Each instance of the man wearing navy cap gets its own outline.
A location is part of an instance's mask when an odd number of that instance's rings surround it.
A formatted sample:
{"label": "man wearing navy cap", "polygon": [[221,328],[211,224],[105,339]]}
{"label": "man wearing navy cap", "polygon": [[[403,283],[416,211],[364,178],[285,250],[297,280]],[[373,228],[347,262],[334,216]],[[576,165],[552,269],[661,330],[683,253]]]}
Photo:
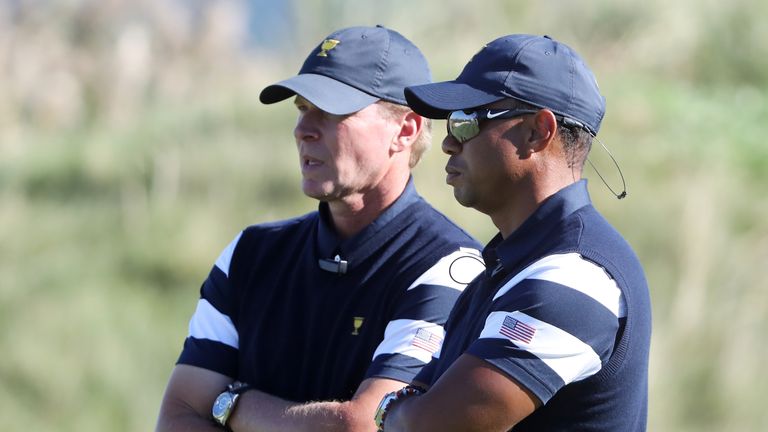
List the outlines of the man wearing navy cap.
{"label": "man wearing navy cap", "polygon": [[222,430],[253,431],[374,431],[373,412],[383,395],[404,385],[439,351],[448,314],[465,285],[484,269],[478,243],[416,194],[410,172],[430,143],[429,121],[405,106],[404,87],[431,82],[428,64],[419,50],[399,33],[379,26],[346,28],[329,35],[309,54],[298,75],[265,88],[260,95],[261,102],[269,104],[292,98],[299,113],[294,133],[305,194],[320,201],[319,210],[293,219],[246,227],[222,253],[201,289],[201,297],[189,325],[189,334],[165,392],[157,431]]}
{"label": "man wearing navy cap", "polygon": [[405,92],[409,104],[418,114],[447,121],[448,136],[443,140],[442,149],[448,156],[446,182],[452,186],[458,202],[488,215],[501,232],[482,250],[487,269],[470,284],[459,299],[445,327],[446,338],[440,354],[416,376],[412,385],[387,395],[382,399],[375,418],[381,430],[393,431],[641,431],[646,429],[648,361],[651,326],[650,300],[643,269],[628,243],[592,206],[581,171],[605,111],[605,103],[592,72],[571,48],[546,36],[512,35],[493,40],[472,58],[456,80],[410,87]]}

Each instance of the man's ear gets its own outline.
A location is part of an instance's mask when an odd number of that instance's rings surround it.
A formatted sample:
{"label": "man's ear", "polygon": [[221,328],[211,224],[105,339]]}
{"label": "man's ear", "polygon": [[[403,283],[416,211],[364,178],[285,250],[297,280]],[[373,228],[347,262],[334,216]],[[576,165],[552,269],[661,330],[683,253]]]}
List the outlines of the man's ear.
{"label": "man's ear", "polygon": [[425,119],[419,115],[412,111],[408,111],[403,117],[400,123],[400,128],[393,141],[394,151],[402,151],[408,148],[410,148],[419,136],[425,124]]}
{"label": "man's ear", "polygon": [[554,140],[557,128],[557,121],[553,112],[547,109],[541,109],[533,116],[533,123],[529,139],[529,143],[531,151],[538,152],[547,148],[551,143]]}

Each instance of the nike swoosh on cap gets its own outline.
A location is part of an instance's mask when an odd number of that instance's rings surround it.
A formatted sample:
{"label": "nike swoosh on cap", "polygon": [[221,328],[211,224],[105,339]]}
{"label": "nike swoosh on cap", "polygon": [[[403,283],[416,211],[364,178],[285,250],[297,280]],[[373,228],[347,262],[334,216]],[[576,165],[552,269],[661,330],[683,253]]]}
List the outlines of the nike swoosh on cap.
{"label": "nike swoosh on cap", "polygon": [[493,113],[489,111],[486,117],[488,118],[486,119],[492,119],[496,117],[506,113],[510,111],[511,110],[505,110],[495,113]]}

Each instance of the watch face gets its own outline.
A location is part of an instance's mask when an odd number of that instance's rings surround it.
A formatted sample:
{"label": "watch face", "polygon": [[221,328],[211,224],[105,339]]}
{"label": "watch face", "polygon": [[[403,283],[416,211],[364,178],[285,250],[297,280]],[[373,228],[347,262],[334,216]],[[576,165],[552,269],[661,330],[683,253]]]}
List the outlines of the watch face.
{"label": "watch face", "polygon": [[215,401],[212,408],[212,414],[215,418],[219,418],[225,415],[230,408],[232,404],[232,394],[226,392],[219,395]]}

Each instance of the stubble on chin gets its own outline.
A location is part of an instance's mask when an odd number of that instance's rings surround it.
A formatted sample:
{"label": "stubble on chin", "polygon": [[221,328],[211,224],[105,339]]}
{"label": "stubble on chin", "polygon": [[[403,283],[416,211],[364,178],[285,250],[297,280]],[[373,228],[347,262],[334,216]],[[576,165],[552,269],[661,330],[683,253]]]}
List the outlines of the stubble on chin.
{"label": "stubble on chin", "polygon": [[461,205],[465,207],[470,207],[469,203],[466,196],[465,196],[464,192],[461,188],[454,186],[453,187],[453,194],[456,201]]}
{"label": "stubble on chin", "polygon": [[306,197],[315,199],[319,201],[324,202],[332,201],[338,194],[333,185],[327,185],[319,184],[312,182],[307,182],[305,179],[302,183],[302,191]]}

